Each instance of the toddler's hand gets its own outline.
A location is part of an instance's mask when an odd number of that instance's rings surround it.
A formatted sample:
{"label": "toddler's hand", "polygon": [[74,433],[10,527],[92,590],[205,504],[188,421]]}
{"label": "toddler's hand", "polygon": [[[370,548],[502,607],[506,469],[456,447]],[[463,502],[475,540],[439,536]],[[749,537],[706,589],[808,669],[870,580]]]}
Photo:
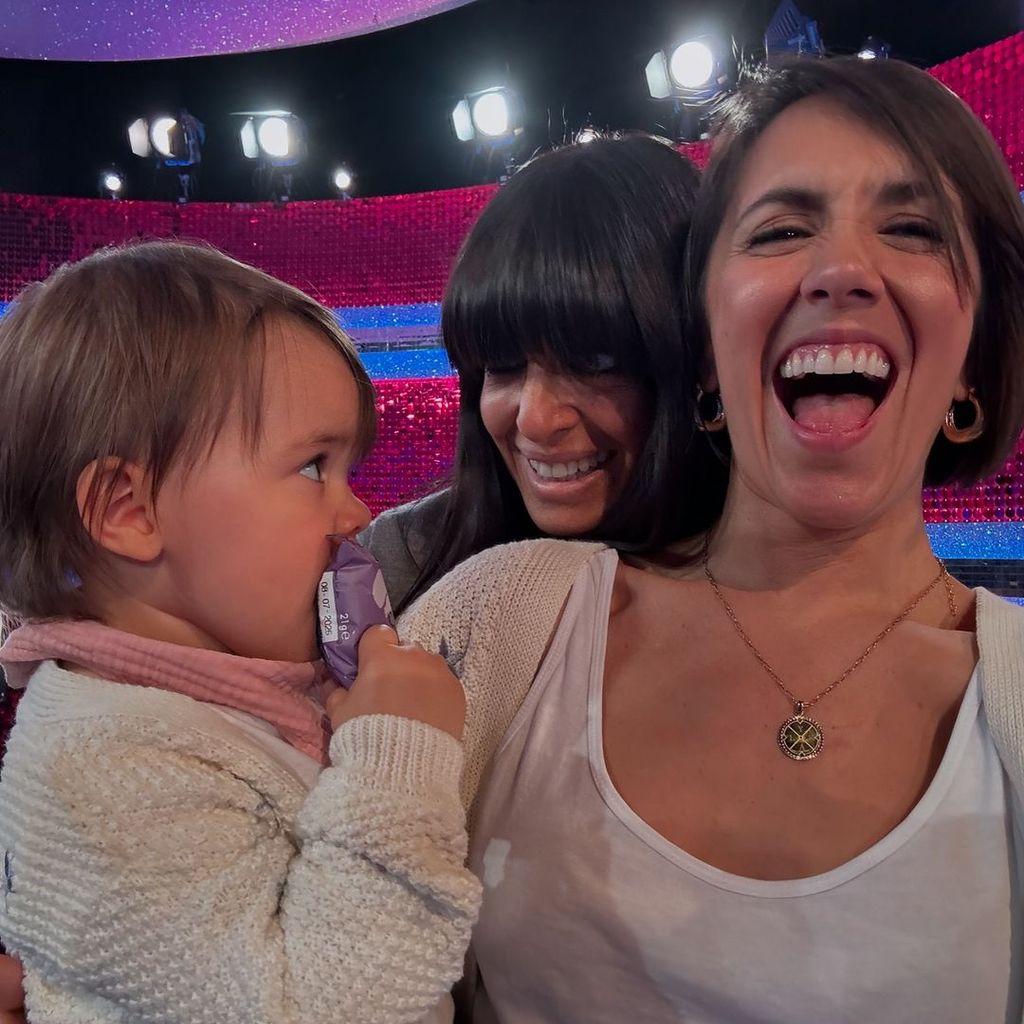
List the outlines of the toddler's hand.
{"label": "toddler's hand", "polygon": [[461,740],[465,716],[465,700],[462,686],[439,655],[430,654],[417,645],[402,643],[394,630],[386,626],[375,626],[366,630],[359,643],[357,676],[351,690],[338,689],[328,697],[327,710],[333,729],[359,715],[386,714],[423,721]]}
{"label": "toddler's hand", "polygon": [[0,1024],[26,1024],[22,1006],[24,997],[22,986],[22,971],[19,962],[11,957],[0,955]]}

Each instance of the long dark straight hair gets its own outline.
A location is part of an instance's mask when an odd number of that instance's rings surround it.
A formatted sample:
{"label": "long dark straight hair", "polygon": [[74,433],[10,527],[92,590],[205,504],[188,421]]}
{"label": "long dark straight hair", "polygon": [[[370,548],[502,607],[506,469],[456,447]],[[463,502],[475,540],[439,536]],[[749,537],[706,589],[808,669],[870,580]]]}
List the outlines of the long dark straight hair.
{"label": "long dark straight hair", "polygon": [[465,241],[452,274],[442,308],[442,333],[450,359],[459,373],[461,402],[456,453],[443,518],[422,571],[405,604],[460,561],[493,545],[540,535],[480,416],[480,397],[487,368],[515,366],[536,357],[576,375],[593,374],[603,358],[612,357],[619,371],[638,382],[645,396],[649,430],[634,472],[622,494],[590,536],[632,551],[654,550],[688,531],[686,489],[701,485],[684,455],[694,438],[696,381],[685,370],[681,293],[684,249],[700,175],[693,165],[667,143],[649,136],[629,135],[567,146],[539,156],[514,174],[486,208]]}

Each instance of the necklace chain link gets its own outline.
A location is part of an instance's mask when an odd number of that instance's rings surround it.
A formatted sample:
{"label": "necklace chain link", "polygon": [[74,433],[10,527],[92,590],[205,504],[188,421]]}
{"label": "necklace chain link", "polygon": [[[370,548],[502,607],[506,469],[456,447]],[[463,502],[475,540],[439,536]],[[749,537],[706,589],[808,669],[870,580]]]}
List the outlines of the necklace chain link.
{"label": "necklace chain link", "polygon": [[814,706],[846,680],[852,673],[856,671],[886,637],[918,607],[923,600],[942,582],[945,586],[950,612],[955,621],[958,617],[958,609],[948,571],[942,561],[936,557],[939,571],[929,584],[914,597],[908,605],[877,634],[858,657],[833,681],[810,700],[802,701],[792,693],[753,642],[742,626],[735,611],[721,590],[709,567],[709,547],[705,542],[703,558],[704,574],[715,596],[729,617],[736,632],[764,670],[780,690],[796,707],[798,715],[802,715],[803,711]]}

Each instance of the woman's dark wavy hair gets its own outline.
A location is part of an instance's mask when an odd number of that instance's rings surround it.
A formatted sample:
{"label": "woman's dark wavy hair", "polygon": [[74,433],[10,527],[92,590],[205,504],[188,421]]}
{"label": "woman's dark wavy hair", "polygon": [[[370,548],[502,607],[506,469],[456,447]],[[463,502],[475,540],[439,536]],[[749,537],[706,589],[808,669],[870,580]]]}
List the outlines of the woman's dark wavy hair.
{"label": "woman's dark wavy hair", "polygon": [[622,372],[638,381],[646,396],[650,428],[631,480],[592,536],[631,550],[654,550],[687,530],[685,495],[695,481],[683,478],[681,454],[693,437],[695,381],[684,372],[683,316],[679,298],[685,243],[700,175],[693,165],[667,143],[649,136],[629,135],[567,146],[537,157],[514,174],[485,209],[462,246],[442,304],[442,334],[451,361],[459,373],[461,401],[457,444],[445,514],[429,557],[408,600],[465,558],[496,544],[540,535],[480,416],[480,400],[486,368],[519,365],[531,358],[543,359],[572,373],[593,374],[601,356],[611,356]]}
{"label": "woman's dark wavy hair", "polygon": [[[959,235],[957,213],[947,191],[950,187],[961,203],[963,225],[977,252],[980,268],[973,333],[965,365],[967,382],[974,387],[986,416],[984,433],[972,443],[952,444],[939,432],[928,457],[924,484],[971,483],[997,470],[1012,451],[1024,426],[1024,392],[1019,369],[1024,359],[1024,209],[1006,162],[991,136],[965,104],[933,76],[902,61],[839,57],[826,60],[800,58],[775,69],[755,71],[723,108],[715,128],[712,155],[702,181],[687,250],[685,306],[691,318],[687,332],[690,373],[700,372],[711,348],[705,301],[709,255],[732,200],[749,152],[773,120],[797,101],[812,97],[830,101],[906,154],[935,198],[957,287],[970,292],[969,268]],[[692,492],[693,513],[710,525],[720,513],[725,491]],[[728,459],[728,441],[724,434],[715,434],[713,442],[723,458]]]}

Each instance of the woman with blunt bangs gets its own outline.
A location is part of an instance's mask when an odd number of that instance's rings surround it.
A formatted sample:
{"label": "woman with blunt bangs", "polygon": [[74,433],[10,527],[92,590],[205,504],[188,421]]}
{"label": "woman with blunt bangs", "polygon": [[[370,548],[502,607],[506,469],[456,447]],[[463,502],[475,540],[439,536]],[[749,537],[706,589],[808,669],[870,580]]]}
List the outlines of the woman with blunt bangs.
{"label": "woman with blunt bangs", "polygon": [[920,506],[923,483],[971,482],[1003,463],[1024,427],[1024,394],[1019,375],[1024,346],[1024,221],[1017,190],[993,141],[963,103],[930,76],[899,61],[804,60],[747,81],[722,114],[691,230],[685,292],[693,318],[688,363],[704,435],[698,447],[674,449],[681,480],[712,451],[728,466],[728,482],[687,488],[688,515],[710,527],[644,561],[598,545],[539,540],[492,549],[459,566],[403,615],[404,636],[449,653],[467,692],[467,799],[473,798],[470,862],[486,888],[469,983],[471,1019],[482,1022],[686,1021],[690,1024],[1024,1021],[1020,812],[1024,795],[1024,610],[953,580],[930,551]]}
{"label": "woman with blunt bangs", "polygon": [[[699,178],[695,167],[667,144],[650,136],[630,135],[571,145],[537,157],[514,174],[481,214],[459,253],[442,306],[443,342],[459,375],[460,405],[457,448],[449,486],[435,495],[380,515],[363,537],[381,562],[394,601],[400,608],[459,562],[495,544],[531,537],[596,537],[630,550],[656,550],[688,529],[687,493],[701,482],[693,469],[684,480],[678,456],[696,434],[691,404],[694,383],[683,376],[683,311],[678,298],[685,242]],[[713,477],[721,468],[712,457],[706,467]]]}

